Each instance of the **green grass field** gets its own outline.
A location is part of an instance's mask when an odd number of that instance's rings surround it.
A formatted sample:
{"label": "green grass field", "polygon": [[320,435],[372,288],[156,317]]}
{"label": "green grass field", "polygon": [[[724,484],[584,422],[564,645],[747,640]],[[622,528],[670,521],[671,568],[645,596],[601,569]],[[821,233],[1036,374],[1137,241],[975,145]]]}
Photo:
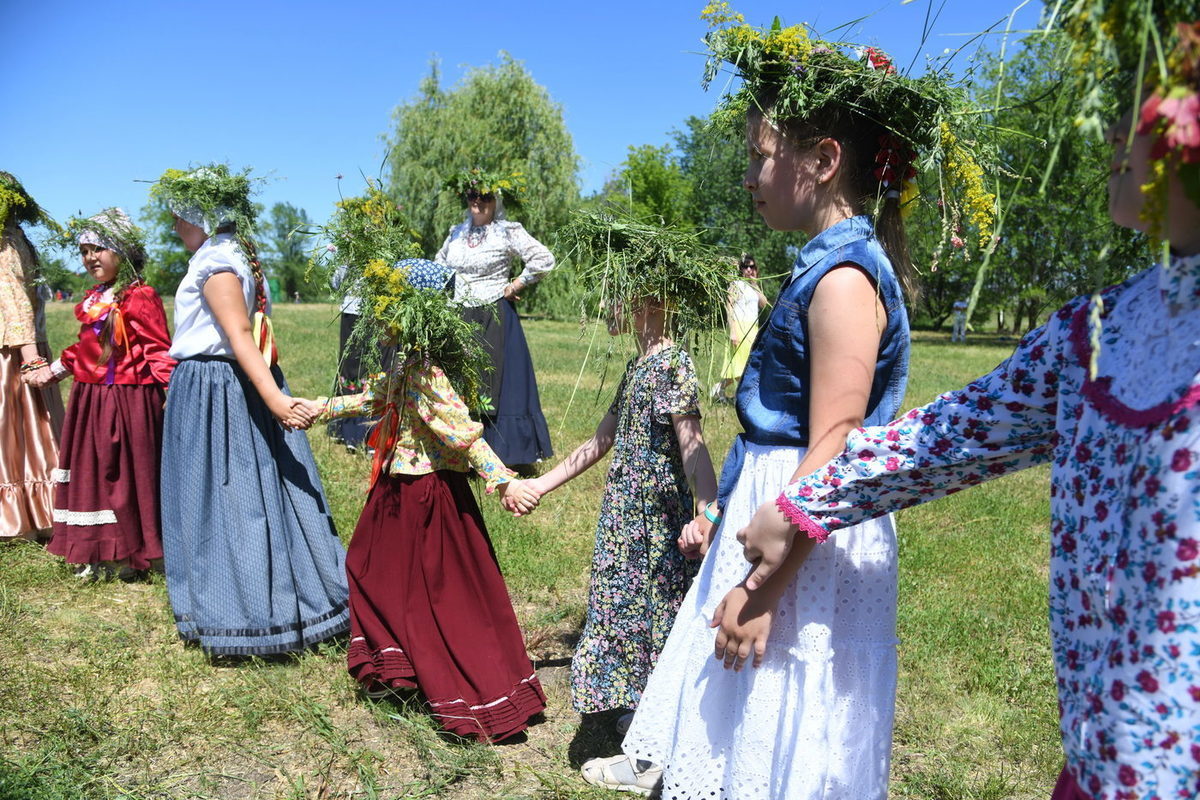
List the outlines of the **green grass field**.
{"label": "green grass field", "polygon": [[[0,800],[67,798],[612,798],[611,793],[588,789],[576,775],[582,759],[616,752],[618,743],[603,720],[584,723],[569,708],[567,664],[582,619],[592,538],[604,474],[603,464],[547,498],[535,516],[517,520],[504,516],[493,497],[480,497],[512,597],[551,703],[545,718],[519,743],[500,746],[454,743],[436,733],[417,701],[375,703],[361,698],[345,671],[343,642],[279,662],[214,666],[197,648],[184,648],[176,638],[162,578],[139,584],[81,584],[60,561],[29,542],[0,547]],[[1061,762],[1046,619],[1048,472],[1039,468],[900,514],[900,677],[892,775],[892,797],[987,800],[1048,797]],[[525,324],[558,457],[588,436],[611,400],[629,345],[564,322],[530,321]],[[327,393],[336,362],[337,317],[332,305],[284,305],[275,314],[284,370],[296,394]],[[990,369],[1009,354],[1012,344],[981,341],[952,347],[946,334],[916,334],[908,402],[917,405]],[[340,535],[347,541],[365,498],[368,461],[330,442],[322,429],[309,432]],[[705,407],[705,434],[717,466],[738,426],[731,409]],[[73,340],[77,327],[68,305],[50,309],[51,343],[56,351]],[[716,372],[702,347],[695,355],[702,378]]]}

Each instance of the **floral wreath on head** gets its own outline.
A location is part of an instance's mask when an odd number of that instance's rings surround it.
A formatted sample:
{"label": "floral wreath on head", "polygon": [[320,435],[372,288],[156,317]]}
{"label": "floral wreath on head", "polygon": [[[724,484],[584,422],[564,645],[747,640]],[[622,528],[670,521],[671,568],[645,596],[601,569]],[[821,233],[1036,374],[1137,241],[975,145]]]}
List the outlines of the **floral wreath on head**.
{"label": "floral wreath on head", "polygon": [[509,206],[519,204],[527,186],[524,174],[520,172],[513,172],[505,174],[487,171],[478,166],[453,174],[444,183],[442,187],[465,199],[469,192],[476,192],[481,195],[492,194]]}
{"label": "floral wreath on head", "polygon": [[7,226],[10,220],[20,224],[41,224],[57,231],[57,226],[53,219],[36,203],[16,177],[7,172],[0,170],[0,230]]}
{"label": "floral wreath on head", "polygon": [[90,217],[74,216],[68,219],[58,240],[63,248],[73,248],[79,245],[91,244],[113,251],[121,257],[121,265],[113,285],[124,286],[141,279],[139,265],[144,262],[146,253],[145,234],[130,218],[122,208],[110,207]]}
{"label": "floral wreath on head", "polygon": [[325,240],[311,251],[310,264],[340,278],[335,291],[342,299],[353,298],[360,300],[360,314],[347,345],[359,345],[367,371],[374,372],[380,368],[377,344],[382,338],[396,341],[397,363],[417,355],[438,365],[470,408],[482,406],[480,376],[488,361],[475,334],[475,327],[463,319],[452,299],[453,270],[422,258],[418,235],[404,213],[377,181],[369,180],[364,194],[340,200],[331,219],[323,226],[305,231]]}
{"label": "floral wreath on head", "polygon": [[589,287],[583,303],[606,309],[631,309],[651,298],[666,302],[670,328],[676,334],[718,330],[724,326],[724,309],[731,281],[738,277],[736,262],[700,241],[699,235],[636,218],[624,212],[604,213],[580,211],[559,234],[559,240],[568,247],[583,286]]}
{"label": "floral wreath on head", "polygon": [[249,168],[234,172],[227,164],[213,163],[187,170],[167,169],[151,187],[149,194],[164,201],[172,214],[200,228],[210,235],[222,228],[233,226],[240,238],[249,238],[254,235],[256,224],[256,213],[250,198],[253,180]]}
{"label": "floral wreath on head", "polygon": [[255,307],[252,311],[254,340],[268,365],[273,366],[278,360],[278,352],[272,324],[268,314],[268,301],[265,280],[253,238],[256,225],[256,213],[250,198],[253,181],[249,167],[236,172],[224,163],[212,163],[187,170],[167,169],[150,188],[151,196],[162,200],[173,215],[201,229],[209,236],[221,232],[232,232],[238,247],[255,275]]}
{"label": "floral wreath on head", "polygon": [[1156,236],[1166,201],[1168,161],[1175,161],[1186,195],[1200,207],[1200,29],[1195,0],[1059,0],[1048,13],[1049,25],[1062,27],[1069,41],[1067,90],[1080,108],[1074,123],[1100,136],[1103,130],[1105,117],[1110,115],[1102,89],[1105,82],[1132,89],[1137,134],[1153,135],[1150,180],[1141,188],[1147,199],[1141,212]]}
{"label": "floral wreath on head", "polygon": [[[944,218],[942,246],[961,220],[973,225],[981,249],[991,245],[996,212],[996,195],[985,187],[984,178],[997,156],[965,91],[935,73],[912,78],[899,74],[888,54],[876,48],[819,39],[804,25],[783,26],[777,16],[769,28],[751,26],[723,0],[709,3],[700,14],[711,26],[704,39],[709,51],[702,84],[707,88],[726,63],[732,66],[741,83],[734,91],[723,96],[712,118],[715,125],[739,131],[750,111],[758,109],[777,131],[785,122],[806,120],[824,109],[836,107],[852,110],[882,128],[873,176],[879,183],[879,197],[898,196],[904,209],[917,197],[915,178],[923,170],[937,171],[942,177],[936,183]],[[762,97],[771,97],[770,108],[758,108]]]}

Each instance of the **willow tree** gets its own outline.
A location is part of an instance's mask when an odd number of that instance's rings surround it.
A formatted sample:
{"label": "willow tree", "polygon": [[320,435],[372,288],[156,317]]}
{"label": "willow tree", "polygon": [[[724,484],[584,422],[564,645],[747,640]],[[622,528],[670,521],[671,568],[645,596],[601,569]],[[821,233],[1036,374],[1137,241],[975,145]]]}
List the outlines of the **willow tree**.
{"label": "willow tree", "polygon": [[463,219],[461,200],[441,185],[453,174],[478,165],[492,172],[523,172],[528,187],[521,203],[508,209],[508,217],[521,221],[535,237],[546,239],[565,222],[579,201],[578,159],[559,104],[533,78],[521,62],[502,52],[499,64],[470,68],[456,87],[444,89],[436,62],[422,81],[416,96],[393,111],[394,130],[388,137],[388,186],[419,232],[424,252],[431,257],[439,248],[450,226]]}

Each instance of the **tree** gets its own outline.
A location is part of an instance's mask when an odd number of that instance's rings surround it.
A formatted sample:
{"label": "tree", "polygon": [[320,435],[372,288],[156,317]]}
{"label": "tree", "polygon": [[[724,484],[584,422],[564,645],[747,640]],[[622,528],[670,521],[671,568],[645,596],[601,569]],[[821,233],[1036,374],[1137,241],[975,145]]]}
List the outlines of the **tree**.
{"label": "tree", "polygon": [[662,224],[686,229],[694,226],[691,217],[691,184],[680,165],[678,157],[669,145],[658,147],[648,144],[628,147],[628,156],[619,169],[607,182],[603,191],[604,203],[630,211],[634,216],[651,219]]}
{"label": "tree", "polygon": [[742,186],[748,158],[744,141],[740,137],[716,128],[703,118],[691,117],[685,121],[683,130],[675,132],[676,145],[680,153],[679,164],[690,185],[690,216],[693,226],[703,229],[705,240],[735,256],[747,251],[755,256],[764,279],[764,290],[770,298],[783,275],[788,274],[805,237],[797,232],[781,232],[768,229],[755,209],[750,193]]}
{"label": "tree", "polygon": [[154,287],[162,297],[173,297],[187,270],[190,255],[174,231],[174,216],[161,198],[152,198],[150,203],[141,210],[142,224],[146,234],[147,260],[144,277],[147,283]]}
{"label": "tree", "polygon": [[[978,95],[983,105],[997,106],[992,113],[1003,161],[1014,174],[1001,180],[1001,223],[999,240],[982,285],[981,297],[989,303],[1013,310],[1015,331],[1035,328],[1047,312],[1075,296],[1124,279],[1148,257],[1143,236],[1115,226],[1108,215],[1106,186],[1111,162],[1110,148],[1073,124],[1075,109],[1062,107],[1065,94],[1058,91],[1065,79],[1064,36],[1056,33],[1026,37],[1020,52],[1002,67],[997,59]],[[1110,107],[1118,107],[1116,95],[1111,97]]]}
{"label": "tree", "polygon": [[269,218],[263,226],[263,261],[269,278],[277,282],[284,297],[291,297],[297,292],[306,299],[325,298],[329,293],[329,288],[324,282],[323,276],[309,273],[309,256],[306,238],[296,232],[309,226],[310,222],[306,211],[290,204],[280,202],[271,207]]}
{"label": "tree", "polygon": [[535,237],[545,238],[564,224],[580,200],[576,175],[578,160],[560,107],[517,60],[502,52],[500,64],[472,68],[455,88],[443,89],[436,62],[420,86],[418,96],[394,110],[395,132],[388,138],[389,152],[387,162],[390,190],[418,230],[425,253],[431,257],[439,248],[449,228],[464,217],[460,199],[441,185],[456,173],[478,165],[493,172],[523,172],[528,188],[519,206],[509,205],[509,216],[524,223]]}

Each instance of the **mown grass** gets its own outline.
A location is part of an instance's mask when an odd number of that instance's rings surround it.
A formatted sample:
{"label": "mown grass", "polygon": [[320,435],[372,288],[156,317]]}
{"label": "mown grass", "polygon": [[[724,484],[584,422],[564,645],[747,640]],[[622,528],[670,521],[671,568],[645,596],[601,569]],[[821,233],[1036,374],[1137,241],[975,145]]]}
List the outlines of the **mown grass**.
{"label": "mown grass", "polygon": [[[0,800],[57,800],[69,798],[527,798],[580,800],[611,796],[581,784],[575,768],[586,757],[615,752],[618,743],[606,719],[582,721],[570,710],[566,684],[567,660],[582,621],[588,565],[604,472],[602,465],[550,496],[536,515],[520,521],[505,517],[492,497],[480,498],[513,599],[551,702],[546,718],[519,743],[496,747],[451,741],[434,730],[416,697],[378,703],[361,699],[345,672],[343,642],[279,661],[216,664],[176,639],[161,578],[141,584],[79,584],[58,560],[28,542],[0,548]],[[893,798],[1040,798],[1048,795],[1060,762],[1046,619],[1047,488],[1045,471],[1034,470],[901,514],[900,684],[893,764]],[[603,383],[598,366],[612,346],[607,336],[562,323],[529,320],[526,327],[558,456],[589,434],[610,401],[629,347],[623,342],[612,351]],[[285,371],[296,394],[327,392],[337,353],[336,310],[324,305],[286,305],[275,312]],[[1007,356],[1012,343],[979,342],[951,347],[943,336],[917,334],[909,398],[914,405],[983,373]],[[310,435],[339,531],[348,540],[364,500],[368,464],[313,430]],[[731,410],[705,406],[705,435],[718,462],[737,428]],[[55,305],[49,314],[54,349],[69,343],[77,328],[67,305]],[[694,352],[702,377],[714,371],[704,347]]]}

